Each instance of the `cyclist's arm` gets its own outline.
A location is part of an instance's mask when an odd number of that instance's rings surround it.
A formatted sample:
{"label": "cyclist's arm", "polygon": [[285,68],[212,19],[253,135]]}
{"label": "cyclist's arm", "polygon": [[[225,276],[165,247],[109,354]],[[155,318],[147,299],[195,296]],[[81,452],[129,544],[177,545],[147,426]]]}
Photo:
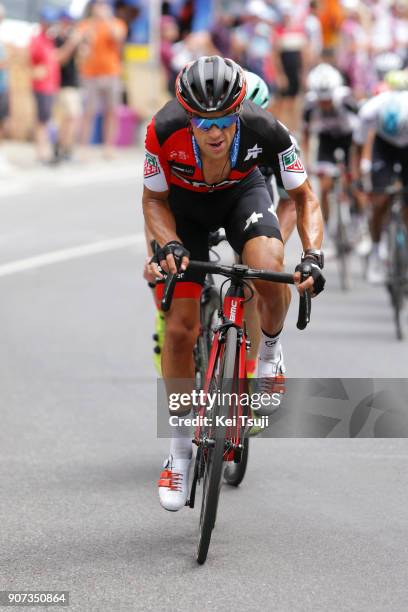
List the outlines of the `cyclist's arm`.
{"label": "cyclist's arm", "polygon": [[296,207],[298,232],[303,246],[303,250],[310,249],[320,249],[322,244],[323,236],[323,220],[319,202],[311,187],[308,178],[302,185],[294,189],[287,190],[290,198],[294,200]]}
{"label": "cyclist's arm", "polygon": [[144,186],[142,202],[143,204],[143,211],[147,228],[154,239],[162,246],[171,241],[179,240],[176,231],[176,225],[173,213],[171,212],[168,201],[168,191],[158,192],[153,191]]}
{"label": "cyclist's arm", "polygon": [[[378,102],[381,101],[381,96],[378,96],[370,100],[362,106],[358,114],[358,124],[353,133],[352,173],[354,179],[359,179],[364,171],[364,169],[368,170],[372,152],[372,146],[376,130],[376,123],[378,108]],[[365,162],[362,160],[368,160]]]}
{"label": "cyclist's arm", "polygon": [[[174,216],[170,209],[168,201],[168,191],[156,192],[151,190],[144,186],[142,202],[144,215],[147,229],[149,233],[158,243],[162,247],[170,242],[182,242],[177,234]],[[169,254],[166,257],[167,266],[162,264],[162,267],[174,274],[178,271],[173,255]],[[180,267],[180,271],[184,271],[187,267],[188,263],[188,258],[184,257]],[[152,264],[151,271],[160,277],[162,277],[156,265]]]}

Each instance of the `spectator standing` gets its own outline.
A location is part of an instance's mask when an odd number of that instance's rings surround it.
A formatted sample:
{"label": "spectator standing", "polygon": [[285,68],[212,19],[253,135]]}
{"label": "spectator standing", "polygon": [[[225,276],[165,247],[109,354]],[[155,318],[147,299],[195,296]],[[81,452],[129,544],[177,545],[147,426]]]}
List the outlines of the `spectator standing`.
{"label": "spectator standing", "polygon": [[343,20],[343,12],[342,5],[340,0],[320,0],[318,14],[322,25],[323,45],[324,49],[331,49],[335,48],[337,44],[340,27]]}
{"label": "spectator standing", "polygon": [[173,16],[166,15],[161,18],[160,26],[161,30],[161,39],[160,56],[162,65],[165,69],[167,82],[168,93],[173,96],[174,94],[174,90],[177,73],[172,67],[172,61],[174,54],[173,44],[177,41],[179,35],[179,31],[177,23]]}
{"label": "spectator standing", "polygon": [[52,115],[53,105],[60,83],[60,66],[57,57],[54,39],[51,36],[50,28],[55,22],[57,18],[56,10],[46,7],[40,12],[40,32],[30,40],[29,52],[32,68],[32,85],[36,106],[36,124],[35,133],[38,161],[43,162],[50,162],[50,146],[48,130],[48,125]]}
{"label": "spectator standing", "polygon": [[127,34],[127,28],[125,23],[114,16],[110,3],[105,0],[92,0],[90,16],[79,24],[77,31],[81,41],[80,52],[80,72],[85,99],[85,107],[82,131],[82,144],[89,144],[92,129],[98,112],[102,109],[103,117],[103,136],[106,156],[111,157],[116,130],[116,111],[121,99],[122,86],[121,81],[121,72],[122,68],[121,55],[122,47]]}
{"label": "spectator standing", "polygon": [[[8,78],[7,51],[4,44],[0,40],[0,143],[4,136],[4,124],[9,114],[9,101]],[[0,156],[0,173],[2,174],[6,172],[8,165],[6,161]],[[4,6],[0,4],[0,25],[5,17],[5,11]]]}
{"label": "spectator standing", "polygon": [[311,0],[309,7],[309,12],[305,20],[305,32],[308,40],[307,53],[307,59],[308,63],[306,71],[307,72],[320,62],[323,48],[323,42],[321,22],[318,16],[318,4],[317,0]]}
{"label": "spectator standing", "polygon": [[347,82],[353,90],[356,96],[360,99],[366,96],[370,90],[372,81],[372,73],[369,54],[370,46],[369,24],[363,19],[364,15],[359,0],[344,0],[343,5],[345,16],[340,29],[339,43],[337,49],[338,66],[346,78]]}
{"label": "spectator standing", "polygon": [[306,52],[307,42],[305,27],[305,14],[301,9],[300,2],[295,8],[285,0],[279,4],[281,18],[274,30],[274,45],[272,51],[277,71],[277,80],[280,97],[276,109],[277,116],[291,131],[296,132],[299,126],[300,112],[298,101],[302,86],[304,70],[307,66]]}
{"label": "spectator standing", "polygon": [[58,123],[58,137],[56,145],[55,156],[55,161],[67,160],[71,159],[78,132],[79,124],[82,112],[82,108],[81,97],[79,87],[79,78],[76,59],[77,46],[74,33],[74,21],[67,9],[60,12],[57,34],[55,39],[55,43],[58,50],[58,57],[61,67],[61,85],[57,101],[56,112]]}
{"label": "spectator standing", "polygon": [[266,82],[270,91],[274,90],[274,80],[273,63],[269,61],[271,54],[271,45],[273,45],[272,28],[278,17],[277,12],[270,7],[262,0],[250,0],[243,11],[241,18],[242,24],[235,28],[233,35],[232,47],[233,53],[248,70],[257,74]]}

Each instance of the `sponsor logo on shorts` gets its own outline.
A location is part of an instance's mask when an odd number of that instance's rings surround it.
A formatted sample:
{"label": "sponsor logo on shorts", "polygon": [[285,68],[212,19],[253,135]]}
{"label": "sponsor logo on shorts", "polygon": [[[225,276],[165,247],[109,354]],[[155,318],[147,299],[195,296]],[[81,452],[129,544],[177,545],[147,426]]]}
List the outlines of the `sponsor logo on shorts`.
{"label": "sponsor logo on shorts", "polygon": [[293,146],[287,151],[280,154],[281,159],[283,168],[284,171],[289,172],[303,173],[305,171],[301,161],[298,156],[295,146]]}
{"label": "sponsor logo on shorts", "polygon": [[252,224],[258,223],[259,219],[263,218],[263,213],[257,213],[254,211],[251,215],[246,221],[246,224],[244,228],[244,231],[246,231],[250,226]]}
{"label": "sponsor logo on shorts", "polygon": [[147,151],[145,155],[144,170],[144,177],[147,178],[160,174],[160,169],[157,157]]}

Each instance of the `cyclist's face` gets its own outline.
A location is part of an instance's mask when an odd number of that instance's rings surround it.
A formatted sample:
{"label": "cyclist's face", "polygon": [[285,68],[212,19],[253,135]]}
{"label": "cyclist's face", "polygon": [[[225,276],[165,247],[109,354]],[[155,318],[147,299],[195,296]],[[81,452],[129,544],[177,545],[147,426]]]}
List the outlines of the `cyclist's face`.
{"label": "cyclist's face", "polygon": [[320,107],[323,112],[330,112],[333,108],[333,101],[330,99],[323,99],[318,102]]}
{"label": "cyclist's face", "polygon": [[[190,123],[194,136],[200,149],[201,154],[214,160],[225,158],[229,151],[236,131],[236,123],[228,127],[221,129],[215,125],[212,125],[210,129],[205,131],[197,127]],[[195,115],[206,119],[211,118],[216,118],[225,116],[225,113],[211,113]]]}

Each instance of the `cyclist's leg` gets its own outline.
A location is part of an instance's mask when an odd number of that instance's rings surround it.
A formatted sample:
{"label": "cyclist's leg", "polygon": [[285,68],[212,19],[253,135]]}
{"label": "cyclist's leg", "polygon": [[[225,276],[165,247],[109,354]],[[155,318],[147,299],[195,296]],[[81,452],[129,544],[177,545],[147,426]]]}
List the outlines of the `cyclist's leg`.
{"label": "cyclist's leg", "polygon": [[395,159],[395,148],[391,146],[377,136],[374,141],[373,146],[373,154],[371,176],[372,191],[371,198],[372,212],[370,226],[370,231],[372,243],[371,251],[368,259],[367,274],[368,281],[374,284],[383,282],[385,278],[385,272],[383,263],[380,256],[380,243],[381,237],[389,207],[389,198],[385,193],[386,188],[390,185],[394,173],[393,166]]}
{"label": "cyclist's leg", "polygon": [[[166,385],[167,393],[190,393],[194,388],[194,372],[193,349],[199,332],[200,314],[199,301],[205,274],[187,269],[176,285],[171,308],[165,316],[166,321],[162,360],[162,370]],[[176,511],[184,507],[188,494],[188,480],[192,454],[192,430],[181,423],[173,428],[169,456],[165,463],[165,469],[159,481],[159,495],[161,504],[166,510]],[[199,218],[192,219],[189,212],[196,210],[194,204],[200,205],[200,199],[193,193],[175,189],[170,191],[169,203],[176,220],[177,235],[190,253],[191,259],[208,261],[208,230],[201,224]],[[189,406],[172,414],[184,417],[190,413],[190,407]],[[161,282],[158,286],[159,299],[164,286]],[[186,383],[179,379],[187,379]]]}
{"label": "cyclist's leg", "polygon": [[[199,331],[199,295],[194,295],[196,290],[194,287],[192,297],[181,298],[175,291],[174,301],[170,310],[165,316],[166,323],[162,359],[162,370],[164,378],[187,378],[194,379],[194,373],[193,350]],[[178,285],[183,290],[182,284]]]}
{"label": "cyclist's leg", "polygon": [[146,250],[147,254],[143,272],[143,277],[147,282],[152,294],[152,296],[155,306],[155,327],[153,337],[154,342],[153,355],[153,359],[154,365],[159,376],[162,374],[161,367],[161,361],[165,327],[164,313],[161,312],[157,298],[156,283],[156,279],[154,275],[149,272],[148,264],[152,256],[151,242],[154,238],[146,226],[145,225]]}
{"label": "cyclist's leg", "polygon": [[329,203],[329,196],[333,186],[333,181],[332,177],[328,174],[324,173],[322,168],[319,172],[320,198],[322,210],[323,218],[325,223],[326,229],[326,234],[328,234],[327,226],[328,226],[330,214]]}
{"label": "cyclist's leg", "polygon": [[[253,281],[258,294],[258,309],[260,316],[261,329],[269,335],[274,336],[282,330],[286,316],[290,301],[290,290],[286,285],[282,284]],[[246,242],[243,250],[243,261],[249,266],[254,268],[269,269],[278,272],[283,271],[284,250],[282,241],[276,237],[259,236],[251,238]]]}
{"label": "cyclist's leg", "polygon": [[[235,207],[224,224],[228,240],[236,251],[242,254],[243,261],[251,267],[271,269],[277,271],[283,271],[283,245],[277,217],[273,209],[269,195],[259,171],[255,170],[245,184],[235,190],[236,203]],[[281,352],[279,338],[290,302],[290,289],[285,285],[254,281],[258,296],[258,308],[262,333],[259,376],[267,376],[266,371],[272,372],[276,371]]]}
{"label": "cyclist's leg", "polygon": [[[174,292],[172,305],[169,312],[165,314],[166,325],[163,350],[162,365],[163,377],[168,378],[189,378],[194,379],[193,349],[199,332],[199,303],[201,292],[201,288],[204,283],[205,274],[187,269],[177,283]],[[208,261],[208,231],[182,216],[175,214],[177,234],[185,247],[189,250],[191,259]],[[163,287],[163,283],[159,283],[158,288],[159,300]]]}
{"label": "cyclist's leg", "polygon": [[405,190],[404,195],[404,199],[403,218],[408,232],[408,147],[404,147],[401,151],[400,155],[401,173],[401,177],[404,189]]}
{"label": "cyclist's leg", "polygon": [[325,224],[325,235],[328,236],[328,227],[330,213],[329,206],[329,195],[333,185],[333,180],[332,178],[335,171],[335,161],[334,152],[338,145],[336,140],[328,133],[320,133],[318,140],[318,146],[316,166],[316,171],[319,177],[320,189],[320,197],[323,216]]}

